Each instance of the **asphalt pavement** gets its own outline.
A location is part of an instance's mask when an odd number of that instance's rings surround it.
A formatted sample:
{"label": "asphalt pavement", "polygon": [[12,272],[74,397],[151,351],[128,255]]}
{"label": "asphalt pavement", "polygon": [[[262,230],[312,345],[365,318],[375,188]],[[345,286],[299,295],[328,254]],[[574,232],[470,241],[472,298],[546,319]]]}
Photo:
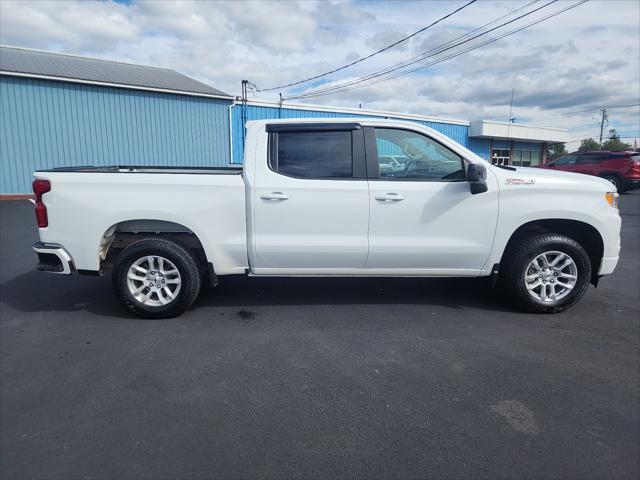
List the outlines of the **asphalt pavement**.
{"label": "asphalt pavement", "polygon": [[530,315],[511,311],[485,281],[474,279],[288,279],[226,278],[217,289],[206,289],[191,310],[178,319],[149,321],[130,317],[113,296],[109,277],[58,276],[36,272],[31,246],[37,238],[33,210],[27,201],[0,201],[0,475],[1,479],[276,478],[582,478],[638,479],[640,469],[640,192],[622,195],[623,247],[619,267],[570,310],[558,315]]}

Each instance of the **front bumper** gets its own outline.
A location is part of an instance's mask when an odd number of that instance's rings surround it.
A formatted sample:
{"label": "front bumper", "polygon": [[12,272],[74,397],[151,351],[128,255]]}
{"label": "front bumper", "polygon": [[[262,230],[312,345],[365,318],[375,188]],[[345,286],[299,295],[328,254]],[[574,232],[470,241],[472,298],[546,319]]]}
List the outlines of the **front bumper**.
{"label": "front bumper", "polygon": [[600,267],[598,273],[599,276],[610,274],[614,271],[618,262],[619,258],[618,256],[614,257],[603,257],[601,260]]}
{"label": "front bumper", "polygon": [[625,179],[627,178],[623,179],[623,186],[625,190],[629,190],[638,189],[640,188],[640,179]]}
{"label": "front bumper", "polygon": [[61,245],[41,242],[36,242],[33,247],[34,252],[37,254],[38,258],[37,270],[52,273],[70,275],[75,269],[72,258],[66,250]]}

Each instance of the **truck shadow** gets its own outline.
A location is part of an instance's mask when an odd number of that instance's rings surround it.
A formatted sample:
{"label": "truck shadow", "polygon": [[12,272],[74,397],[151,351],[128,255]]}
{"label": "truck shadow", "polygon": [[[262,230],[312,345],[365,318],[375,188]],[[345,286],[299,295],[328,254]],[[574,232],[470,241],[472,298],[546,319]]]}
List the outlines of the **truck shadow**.
{"label": "truck shadow", "polygon": [[[496,293],[485,279],[445,278],[441,279],[409,278],[256,278],[242,276],[224,277],[219,286],[214,289],[204,285],[198,299],[192,307],[193,313],[205,312],[216,307],[236,307],[240,309],[257,306],[334,305],[338,306],[387,304],[430,305],[458,309],[470,308],[497,311],[509,311],[509,307],[498,301]],[[102,277],[78,276],[54,276],[35,271],[30,271],[7,281],[0,286],[0,294],[3,303],[20,312],[73,312],[82,310],[103,316],[126,318],[131,316],[119,303],[111,290],[111,277],[109,273]]]}

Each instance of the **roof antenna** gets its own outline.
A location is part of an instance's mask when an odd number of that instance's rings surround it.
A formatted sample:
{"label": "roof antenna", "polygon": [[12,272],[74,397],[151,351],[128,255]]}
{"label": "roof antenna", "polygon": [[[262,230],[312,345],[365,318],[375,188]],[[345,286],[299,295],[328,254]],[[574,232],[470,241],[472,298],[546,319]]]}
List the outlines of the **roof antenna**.
{"label": "roof antenna", "polygon": [[512,88],[511,98],[509,116],[508,123],[515,123],[516,118],[512,116],[513,103],[514,97],[514,88]]}

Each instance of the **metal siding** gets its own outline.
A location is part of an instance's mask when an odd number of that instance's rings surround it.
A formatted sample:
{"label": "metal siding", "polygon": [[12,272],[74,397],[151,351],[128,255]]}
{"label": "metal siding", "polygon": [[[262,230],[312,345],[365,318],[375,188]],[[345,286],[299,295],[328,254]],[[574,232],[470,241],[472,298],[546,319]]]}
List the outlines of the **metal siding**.
{"label": "metal siding", "polygon": [[125,164],[175,166],[224,166],[230,162],[228,101],[215,99],[102,87],[2,76],[0,80],[0,194],[30,193],[31,189],[31,175],[34,170],[64,166]]}
{"label": "metal siding", "polygon": [[[246,117],[247,121],[286,118],[359,118],[387,118],[407,121],[406,117],[402,119],[389,116],[384,116],[321,111],[283,108],[247,105]],[[409,120],[410,121],[427,126],[446,135],[464,146],[469,146],[468,126],[420,120]],[[233,163],[242,163],[244,150],[243,139],[242,110],[243,106],[239,104],[233,107],[232,118],[233,130],[232,134],[233,150]]]}
{"label": "metal siding", "polygon": [[510,147],[510,142],[506,140],[493,139],[493,146],[494,150],[497,149],[509,149]]}
{"label": "metal siding", "polygon": [[481,157],[486,160],[490,160],[491,150],[491,139],[475,138],[469,138],[469,149],[473,152]]}

